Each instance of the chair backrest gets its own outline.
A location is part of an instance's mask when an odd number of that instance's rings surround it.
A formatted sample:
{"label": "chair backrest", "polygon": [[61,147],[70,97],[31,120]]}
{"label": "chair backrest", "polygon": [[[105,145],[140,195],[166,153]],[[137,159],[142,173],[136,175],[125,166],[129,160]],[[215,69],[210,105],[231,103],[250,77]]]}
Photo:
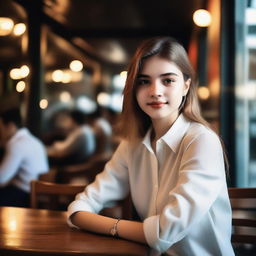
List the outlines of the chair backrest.
{"label": "chair backrest", "polygon": [[83,191],[86,187],[83,185],[60,184],[37,180],[33,180],[32,182],[31,180],[31,199],[30,204],[31,208],[42,208],[58,210],[66,210],[67,205],[73,200],[74,200],[76,194]]}
{"label": "chair backrest", "polygon": [[232,224],[233,228],[232,241],[233,244],[256,244],[256,188],[229,188],[228,191],[231,203],[232,211]]}
{"label": "chair backrest", "polygon": [[[108,152],[107,153],[103,153],[96,156],[90,158],[90,160],[85,162],[85,163],[73,165],[68,165],[64,167],[60,167],[57,171],[56,178],[56,182],[61,183],[68,183],[66,184],[75,183],[84,184],[85,185],[89,183],[93,182],[97,174],[103,171],[105,165],[110,159],[112,155],[112,153]],[[77,182],[78,179],[80,181],[78,182]],[[73,181],[75,180],[77,181],[75,182]]]}

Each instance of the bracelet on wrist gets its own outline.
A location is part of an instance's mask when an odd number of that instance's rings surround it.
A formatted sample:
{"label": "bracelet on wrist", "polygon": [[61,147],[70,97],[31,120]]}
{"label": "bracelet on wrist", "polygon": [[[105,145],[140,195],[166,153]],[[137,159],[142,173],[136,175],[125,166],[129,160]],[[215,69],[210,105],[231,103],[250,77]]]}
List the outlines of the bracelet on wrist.
{"label": "bracelet on wrist", "polygon": [[117,226],[119,222],[121,219],[120,218],[116,220],[116,221],[110,230],[110,234],[114,237],[118,237],[118,231]]}

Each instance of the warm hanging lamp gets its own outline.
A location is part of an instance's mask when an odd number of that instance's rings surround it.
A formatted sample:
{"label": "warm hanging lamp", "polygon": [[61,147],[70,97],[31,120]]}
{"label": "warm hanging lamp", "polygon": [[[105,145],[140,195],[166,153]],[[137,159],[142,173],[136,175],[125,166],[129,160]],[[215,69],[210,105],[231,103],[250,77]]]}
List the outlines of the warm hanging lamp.
{"label": "warm hanging lamp", "polygon": [[211,15],[208,10],[202,9],[198,9],[198,10],[194,12],[193,16],[193,20],[196,25],[200,27],[208,27],[211,23],[212,19]]}
{"label": "warm hanging lamp", "polygon": [[0,17],[0,36],[4,36],[9,35],[12,31],[14,24],[13,20],[7,17]]}

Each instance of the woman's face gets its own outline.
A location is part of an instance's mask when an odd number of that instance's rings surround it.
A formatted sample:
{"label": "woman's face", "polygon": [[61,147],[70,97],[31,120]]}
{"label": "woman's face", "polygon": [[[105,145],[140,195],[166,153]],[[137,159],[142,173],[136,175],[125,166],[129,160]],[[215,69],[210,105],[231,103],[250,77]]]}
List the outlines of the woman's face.
{"label": "woman's face", "polygon": [[174,63],[167,60],[163,58],[157,56],[153,56],[145,60],[143,64],[142,69],[137,78],[137,87],[136,96],[138,103],[140,107],[151,119],[153,123],[156,121],[166,122],[167,126],[168,125],[172,124],[178,116],[179,112],[179,107],[182,101],[182,97],[187,94],[190,84],[190,78],[186,82],[180,69]]}

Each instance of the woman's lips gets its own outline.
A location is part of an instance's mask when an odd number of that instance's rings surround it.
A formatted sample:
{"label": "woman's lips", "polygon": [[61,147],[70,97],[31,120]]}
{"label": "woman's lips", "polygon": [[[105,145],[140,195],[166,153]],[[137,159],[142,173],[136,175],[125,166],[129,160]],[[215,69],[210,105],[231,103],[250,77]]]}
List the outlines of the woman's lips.
{"label": "woman's lips", "polygon": [[146,105],[148,105],[153,108],[160,108],[164,105],[168,103],[166,102],[151,102]]}

